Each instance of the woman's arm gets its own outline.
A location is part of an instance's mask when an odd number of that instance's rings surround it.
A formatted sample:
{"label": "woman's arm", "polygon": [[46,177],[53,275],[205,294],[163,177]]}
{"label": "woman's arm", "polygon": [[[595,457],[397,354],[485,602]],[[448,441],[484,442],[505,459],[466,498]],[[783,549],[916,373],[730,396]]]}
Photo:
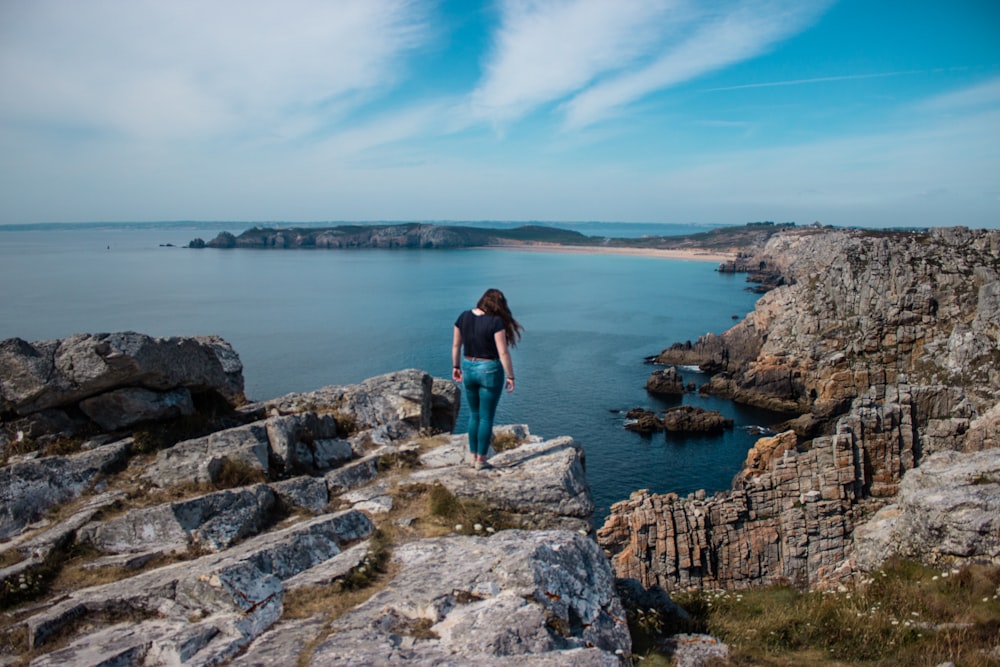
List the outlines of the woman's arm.
{"label": "woman's arm", "polygon": [[495,341],[500,360],[506,375],[506,384],[508,392],[514,391],[514,373],[512,364],[512,360],[508,346],[505,331],[501,330],[494,334]]}
{"label": "woman's arm", "polygon": [[462,378],[461,361],[462,336],[459,327],[455,325],[453,333],[452,353],[451,353],[453,365],[452,372],[452,377],[454,381],[461,382]]}

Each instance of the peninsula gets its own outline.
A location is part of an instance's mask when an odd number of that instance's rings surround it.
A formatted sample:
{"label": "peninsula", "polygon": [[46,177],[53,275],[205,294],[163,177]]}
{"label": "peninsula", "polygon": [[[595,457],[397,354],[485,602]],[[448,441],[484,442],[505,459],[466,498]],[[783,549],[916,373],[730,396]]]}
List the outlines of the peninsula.
{"label": "peninsula", "polygon": [[342,225],[326,228],[300,227],[263,228],[255,227],[237,235],[224,231],[208,242],[198,238],[189,241],[190,248],[320,249],[378,248],[393,249],[514,248],[521,250],[538,250],[552,252],[602,252],[719,261],[730,259],[742,248],[762,246],[773,233],[795,226],[791,224],[753,223],[741,226],[723,227],[700,233],[674,236],[645,236],[637,238],[620,238],[588,236],[575,231],[539,225],[526,225],[510,229],[416,223],[384,225]]}

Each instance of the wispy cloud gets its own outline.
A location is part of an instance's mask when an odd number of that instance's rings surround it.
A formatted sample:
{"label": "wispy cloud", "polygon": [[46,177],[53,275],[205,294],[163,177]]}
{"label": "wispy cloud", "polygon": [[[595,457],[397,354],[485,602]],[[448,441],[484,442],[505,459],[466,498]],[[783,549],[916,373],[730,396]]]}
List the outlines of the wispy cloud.
{"label": "wispy cloud", "polygon": [[948,112],[971,111],[986,108],[1000,109],[1000,77],[996,77],[981,84],[937,96],[925,102],[923,108],[933,111],[944,111]]}
{"label": "wispy cloud", "polygon": [[579,128],[594,124],[652,93],[766,52],[770,47],[810,26],[832,2],[828,0],[740,0],[709,4],[686,0],[658,4],[633,0],[538,0],[509,0],[502,5],[502,21],[484,79],[471,98],[479,115],[499,124],[518,119],[544,105],[559,102],[569,128]]}
{"label": "wispy cloud", "polygon": [[141,0],[91,0],[83,4],[67,0],[50,0],[38,3],[5,3],[0,12],[0,85],[4,91],[0,121],[31,126],[69,126],[130,139],[181,139],[223,134],[239,136],[302,131],[317,124],[340,103],[392,83],[400,57],[423,40],[426,19],[424,6],[412,0],[299,0],[281,4],[260,0],[175,1]]}

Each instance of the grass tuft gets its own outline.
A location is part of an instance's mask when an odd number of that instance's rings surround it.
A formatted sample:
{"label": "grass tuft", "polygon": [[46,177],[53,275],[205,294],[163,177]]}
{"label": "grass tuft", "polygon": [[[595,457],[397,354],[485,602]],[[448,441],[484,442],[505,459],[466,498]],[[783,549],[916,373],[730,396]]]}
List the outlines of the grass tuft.
{"label": "grass tuft", "polygon": [[676,593],[672,598],[692,615],[690,631],[709,633],[730,645],[735,665],[800,665],[804,667],[832,667],[845,664],[878,667],[894,665],[935,665],[950,661],[968,667],[997,667],[1000,662],[985,653],[995,646],[1000,628],[1000,567],[973,566],[943,571],[898,559],[855,586],[834,591],[804,592],[781,586],[740,591]]}

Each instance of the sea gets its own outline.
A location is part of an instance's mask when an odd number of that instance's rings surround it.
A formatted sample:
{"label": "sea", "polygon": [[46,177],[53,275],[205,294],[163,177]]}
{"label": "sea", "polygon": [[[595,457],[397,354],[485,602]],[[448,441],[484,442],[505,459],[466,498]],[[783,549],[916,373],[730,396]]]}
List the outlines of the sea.
{"label": "sea", "polygon": [[[709,495],[727,489],[761,430],[786,417],[692,392],[670,402],[648,394],[643,387],[654,367],[645,360],[674,343],[725,331],[752,310],[757,296],[748,290],[744,275],[719,273],[715,262],[597,254],[568,254],[497,249],[413,250],[314,250],[190,249],[185,246],[194,238],[212,239],[220,230],[240,234],[252,224],[189,224],[0,227],[0,339],[48,340],[82,332],[134,331],[156,336],[218,334],[231,343],[243,361],[247,397],[257,401],[332,385],[352,384],[383,373],[415,367],[438,377],[450,378],[452,327],[461,310],[473,307],[485,288],[501,288],[525,333],[512,352],[517,388],[501,397],[496,423],[527,424],[532,433],[546,438],[571,435],[585,450],[587,475],[596,506],[595,521],[599,526],[613,505],[639,489],[684,495],[704,489]],[[734,428],[713,436],[639,435],[624,428],[626,410],[636,407],[658,410],[682,404],[718,410],[734,421]],[[652,233],[647,224],[628,227],[589,223],[579,228],[591,236]],[[708,379],[695,368],[679,368],[685,382],[703,383]],[[688,233],[688,226],[664,226],[655,233]],[[463,406],[456,431],[465,432],[467,413]]]}

